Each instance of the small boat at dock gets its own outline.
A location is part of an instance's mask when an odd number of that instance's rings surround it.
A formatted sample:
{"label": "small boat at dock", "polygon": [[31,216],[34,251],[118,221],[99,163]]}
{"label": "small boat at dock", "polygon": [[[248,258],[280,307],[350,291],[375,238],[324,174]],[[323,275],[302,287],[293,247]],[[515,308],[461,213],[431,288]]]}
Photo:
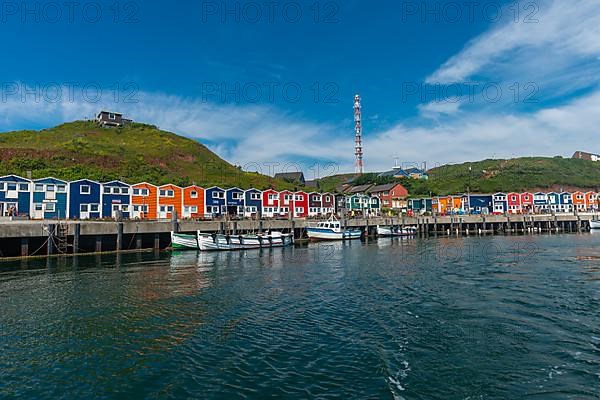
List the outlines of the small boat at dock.
{"label": "small boat at dock", "polygon": [[401,237],[416,236],[417,232],[417,227],[409,227],[387,226],[377,226],[377,235],[381,237]]}
{"label": "small boat at dock", "polygon": [[289,246],[295,242],[292,234],[285,234],[275,231],[262,235],[228,235],[203,233],[199,231],[195,235],[183,234],[171,232],[172,250],[189,250],[212,251],[224,251],[243,250]]}
{"label": "small boat at dock", "polygon": [[175,250],[198,250],[199,248],[197,239],[197,235],[192,235],[182,234],[171,232],[171,247]]}
{"label": "small boat at dock", "polygon": [[590,229],[597,230],[595,229],[600,229],[600,220],[596,219],[592,219],[594,220],[590,220]]}
{"label": "small boat at dock", "polygon": [[198,248],[202,251],[229,251],[255,249],[265,248],[284,247],[292,245],[294,242],[293,234],[284,234],[278,231],[272,231],[267,234],[247,235],[227,235],[202,233],[198,230],[197,234]]}
{"label": "small boat at dock", "polygon": [[360,239],[362,236],[362,231],[357,229],[346,229],[342,228],[341,224],[333,215],[328,221],[320,222],[314,227],[310,227],[306,228],[307,232],[309,238],[315,240],[345,240]]}

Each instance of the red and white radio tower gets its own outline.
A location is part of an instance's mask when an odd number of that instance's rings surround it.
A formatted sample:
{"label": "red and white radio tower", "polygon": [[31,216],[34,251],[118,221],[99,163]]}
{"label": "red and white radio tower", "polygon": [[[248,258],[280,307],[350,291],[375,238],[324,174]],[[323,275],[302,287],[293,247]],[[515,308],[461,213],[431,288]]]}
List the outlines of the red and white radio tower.
{"label": "red and white radio tower", "polygon": [[355,131],[355,154],[356,158],[355,167],[355,172],[359,174],[363,174],[364,170],[363,158],[362,137],[362,121],[361,100],[360,96],[357,94],[354,99],[354,109]]}

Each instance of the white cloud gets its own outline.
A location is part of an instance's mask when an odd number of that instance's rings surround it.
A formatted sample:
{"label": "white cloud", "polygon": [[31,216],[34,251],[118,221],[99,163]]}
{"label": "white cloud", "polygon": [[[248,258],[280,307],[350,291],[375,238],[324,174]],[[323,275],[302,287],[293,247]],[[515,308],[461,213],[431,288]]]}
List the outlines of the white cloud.
{"label": "white cloud", "polygon": [[[537,2],[520,2],[521,12],[517,22],[512,11],[504,10],[504,22],[469,42],[463,50],[451,58],[436,71],[427,78],[427,83],[441,83],[464,82],[476,74],[516,68],[523,72],[522,65],[536,76],[541,77],[559,71],[563,71],[565,67],[577,65],[582,59],[596,60],[600,54],[600,8],[597,0],[541,0]],[[539,11],[535,14],[536,23],[525,23],[524,20],[533,9],[523,10],[526,4],[533,4],[539,7]]]}

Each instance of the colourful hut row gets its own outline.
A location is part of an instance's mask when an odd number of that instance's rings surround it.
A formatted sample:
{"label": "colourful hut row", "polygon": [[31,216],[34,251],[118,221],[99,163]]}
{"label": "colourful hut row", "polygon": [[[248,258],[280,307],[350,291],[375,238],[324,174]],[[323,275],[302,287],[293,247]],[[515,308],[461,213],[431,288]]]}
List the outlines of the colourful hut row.
{"label": "colourful hut row", "polygon": [[[170,184],[159,186],[144,182],[132,185],[119,181],[101,183],[86,179],[68,182],[53,178],[30,180],[13,175],[0,177],[0,216],[15,215],[28,216],[33,219],[87,219],[114,218],[121,214],[124,219],[170,219],[175,212],[180,218],[199,218],[229,215],[238,217],[299,218],[324,216],[337,211],[339,203],[343,207],[348,203],[352,211],[367,211],[371,214],[379,214],[379,200],[364,201],[353,196],[342,196],[342,200],[330,193],[317,193],[248,189],[211,187],[206,189],[198,186],[180,187]],[[367,204],[368,208],[355,208],[353,203]]]}
{"label": "colourful hut row", "polygon": [[441,214],[503,214],[546,213],[553,212],[557,213],[588,212],[596,212],[599,208],[600,193],[575,191],[577,192],[540,192],[480,194],[469,194],[418,199],[411,199],[408,203],[409,212],[418,213],[431,212]]}

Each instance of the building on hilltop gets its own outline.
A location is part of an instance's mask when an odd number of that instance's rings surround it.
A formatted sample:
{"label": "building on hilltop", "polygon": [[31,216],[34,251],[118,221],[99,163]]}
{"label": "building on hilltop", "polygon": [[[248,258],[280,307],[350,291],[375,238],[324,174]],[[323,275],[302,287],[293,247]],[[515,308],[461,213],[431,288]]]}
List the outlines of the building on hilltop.
{"label": "building on hilltop", "polygon": [[378,177],[386,177],[401,178],[424,179],[428,179],[429,177],[427,173],[424,169],[414,167],[405,169],[401,167],[394,167],[392,170],[383,172],[378,175]]}
{"label": "building on hilltop", "polygon": [[600,161],[600,155],[581,151],[577,151],[573,154],[572,158],[575,159],[581,159],[593,161]]}
{"label": "building on hilltop", "polygon": [[121,113],[105,111],[100,111],[96,117],[96,122],[103,127],[122,127],[133,122],[132,120],[123,118],[123,114]]}

